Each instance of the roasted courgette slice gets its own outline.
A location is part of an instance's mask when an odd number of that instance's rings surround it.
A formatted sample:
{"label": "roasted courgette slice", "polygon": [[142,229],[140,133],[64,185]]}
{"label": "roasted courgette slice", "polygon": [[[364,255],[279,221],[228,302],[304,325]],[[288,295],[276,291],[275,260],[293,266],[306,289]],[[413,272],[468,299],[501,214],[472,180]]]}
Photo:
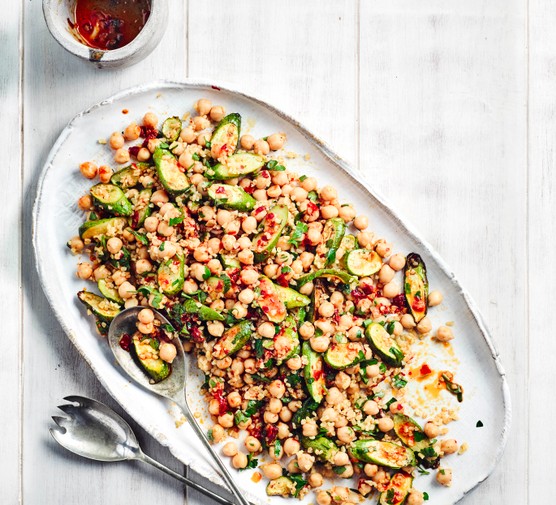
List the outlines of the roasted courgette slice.
{"label": "roasted courgette slice", "polygon": [[208,189],[208,196],[214,201],[217,206],[227,209],[243,211],[250,211],[255,207],[256,200],[244,190],[240,186],[236,186],[218,183],[213,183]]}
{"label": "roasted courgette slice", "polygon": [[268,496],[279,496],[286,497],[293,496],[296,490],[295,483],[289,478],[285,476],[282,476],[270,481],[266,488],[266,492]]}
{"label": "roasted courgette slice", "polygon": [[178,163],[174,155],[169,150],[157,147],[153,155],[153,159],[157,169],[157,174],[163,186],[167,192],[173,195],[178,195],[184,193],[190,186],[187,176],[180,169]]}
{"label": "roasted courgette slice", "polygon": [[94,185],[90,190],[91,194],[95,203],[100,207],[108,211],[112,214],[118,216],[130,216],[133,212],[133,207],[131,203],[127,198],[121,188],[112,184],[101,184]]}
{"label": "roasted courgette slice", "polygon": [[287,311],[285,303],[283,302],[276,289],[276,285],[266,277],[262,276],[259,280],[259,294],[257,300],[258,305],[270,321],[277,323],[283,322],[287,315]]}
{"label": "roasted courgette slice", "polygon": [[130,348],[130,353],[134,360],[150,379],[153,383],[157,383],[167,378],[171,372],[171,365],[159,358],[147,357],[152,355],[152,351],[158,349],[159,341],[148,337],[141,339],[133,336]]}
{"label": "roasted courgette slice", "polygon": [[325,268],[335,263],[337,251],[345,234],[346,229],[346,225],[343,219],[339,218],[331,218],[326,221],[323,231],[323,242],[316,249],[316,253],[315,264],[317,268]]}
{"label": "roasted courgette slice", "polygon": [[301,437],[301,445],[306,449],[312,449],[316,457],[320,460],[326,462],[333,463],[335,457],[339,450],[338,446],[331,439],[324,436],[318,436],[313,439],[306,437]]}
{"label": "roasted courgette slice", "polygon": [[231,155],[227,158],[225,162],[217,164],[206,172],[207,177],[217,180],[225,180],[243,176],[254,172],[262,168],[266,164],[266,159],[264,156],[246,152],[242,152]]}
{"label": "roasted courgette slice", "polygon": [[195,300],[189,298],[184,304],[185,309],[187,313],[192,314],[197,314],[202,321],[222,321],[226,319],[222,314],[211,308],[206,306]]}
{"label": "roasted courgette slice", "polygon": [[211,138],[211,154],[214,159],[218,159],[229,156],[236,152],[238,146],[241,127],[241,116],[237,113],[231,113],[224,117],[219,123],[215,129]]}
{"label": "roasted courgette slice", "polygon": [[98,239],[102,236],[110,237],[115,236],[121,233],[127,224],[127,220],[118,216],[117,218],[110,218],[88,221],[82,224],[79,229],[79,234],[82,239]]}
{"label": "roasted courgette slice", "polygon": [[185,278],[184,273],[184,259],[182,255],[177,255],[161,263],[158,269],[158,283],[162,292],[167,295],[174,295],[180,292],[183,287]]}
{"label": "roasted courgette slice", "polygon": [[213,351],[213,356],[217,359],[222,359],[228,356],[230,356],[237,352],[247,343],[251,336],[252,332],[252,327],[250,321],[243,321],[235,325],[226,331],[214,346]]}
{"label": "roasted courgette slice", "polygon": [[415,253],[411,253],[407,257],[404,269],[404,292],[407,305],[417,324],[420,320],[424,318],[427,312],[427,304],[429,289],[425,264],[420,256]]}
{"label": "roasted courgette slice", "polygon": [[139,162],[137,163],[133,163],[130,165],[119,170],[113,174],[110,180],[110,183],[118,186],[125,189],[134,187],[139,184],[139,180],[144,171],[146,171],[149,167],[149,163]]}
{"label": "roasted courgette slice", "polygon": [[412,466],[415,462],[414,452],[410,449],[394,443],[370,439],[360,439],[353,442],[349,450],[351,456],[359,461],[371,463],[393,469],[398,469],[407,466]]}
{"label": "roasted courgette slice", "polygon": [[395,340],[381,324],[377,323],[371,323],[366,329],[365,334],[368,341],[376,353],[380,356],[383,361],[392,366],[397,367],[401,366],[404,358],[404,354]]}
{"label": "roasted courgette slice", "polygon": [[359,277],[365,277],[373,275],[381,269],[382,265],[382,259],[376,252],[368,249],[354,249],[348,253],[345,262],[348,272]]}
{"label": "roasted courgette slice", "polygon": [[298,279],[297,286],[300,287],[309,282],[311,282],[318,278],[325,278],[333,280],[346,284],[352,284],[357,282],[357,278],[344,271],[336,269],[320,269],[305,275]]}
{"label": "roasted courgette slice", "polygon": [[119,305],[103,297],[83,290],[77,294],[79,300],[100,320],[106,322],[111,322],[121,310]]}
{"label": "roasted courgette slice", "polygon": [[119,305],[123,305],[124,301],[119,295],[118,290],[114,287],[108,285],[105,279],[100,279],[97,284],[99,290],[102,295],[110,301],[115,303]]}
{"label": "roasted courgette slice", "polygon": [[416,453],[430,446],[430,441],[418,423],[410,417],[403,414],[395,414],[393,417],[394,425],[394,429],[398,437],[404,445],[410,448]]}
{"label": "roasted courgette slice", "polygon": [[326,392],[326,386],[323,360],[320,354],[319,354],[312,349],[309,342],[305,341],[302,346],[302,353],[307,362],[304,368],[304,377],[307,388],[312,398],[318,403],[322,401]]}
{"label": "roasted courgette slice", "polygon": [[325,353],[324,358],[327,364],[331,367],[337,370],[342,370],[355,365],[365,359],[363,347],[359,342],[351,342],[339,343],[333,341]]}
{"label": "roasted courgette slice", "polygon": [[381,494],[378,503],[380,505],[402,505],[408,496],[412,487],[413,479],[414,478],[404,472],[398,472],[392,476],[386,489]]}
{"label": "roasted courgette slice", "polygon": [[176,116],[165,119],[163,123],[161,128],[161,132],[164,137],[170,141],[176,141],[178,138],[182,129],[182,122],[180,118]]}
{"label": "roasted courgette slice", "polygon": [[297,334],[296,321],[290,314],[286,319],[279,332],[274,337],[273,342],[274,356],[276,359],[278,365],[294,356],[299,355],[300,349],[300,342],[298,332]]}
{"label": "roasted courgette slice", "polygon": [[132,216],[132,226],[136,229],[142,226],[145,220],[151,213],[152,209],[150,205],[150,201],[152,194],[152,189],[147,188],[140,191],[137,200],[138,204],[137,204]]}
{"label": "roasted courgette slice", "polygon": [[267,259],[276,245],[288,220],[289,213],[288,208],[284,205],[276,205],[270,209],[261,223],[259,233],[252,239],[252,249],[256,262],[261,262]]}

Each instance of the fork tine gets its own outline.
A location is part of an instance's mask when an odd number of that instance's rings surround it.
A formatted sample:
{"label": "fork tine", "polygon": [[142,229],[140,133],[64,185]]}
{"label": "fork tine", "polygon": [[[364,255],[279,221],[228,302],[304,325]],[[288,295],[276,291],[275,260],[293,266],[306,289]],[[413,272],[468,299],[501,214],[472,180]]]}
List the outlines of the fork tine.
{"label": "fork tine", "polygon": [[59,405],[57,408],[71,417],[74,417],[74,413],[80,408],[76,406],[71,404],[66,404],[64,405]]}
{"label": "fork tine", "polygon": [[[67,429],[66,427],[71,423],[71,420],[61,416],[52,416],[53,421],[55,422],[57,426],[61,428],[63,431],[63,433],[65,433]],[[57,430],[55,431],[60,431],[58,430]]]}
{"label": "fork tine", "polygon": [[84,397],[77,395],[70,395],[63,398],[63,399],[70,402],[76,403],[80,406],[83,406],[88,399]]}

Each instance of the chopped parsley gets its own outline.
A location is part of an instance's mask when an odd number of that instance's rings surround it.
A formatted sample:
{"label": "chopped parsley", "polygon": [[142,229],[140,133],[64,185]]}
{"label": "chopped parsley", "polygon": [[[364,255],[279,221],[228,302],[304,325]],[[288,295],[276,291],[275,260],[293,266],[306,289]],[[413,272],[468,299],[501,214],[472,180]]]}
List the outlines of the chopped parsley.
{"label": "chopped parsley", "polygon": [[401,389],[407,385],[407,380],[406,380],[399,374],[398,374],[393,377],[392,382],[393,387],[397,389]]}
{"label": "chopped parsley", "polygon": [[294,245],[294,247],[297,247],[302,239],[304,234],[308,231],[308,225],[302,221],[298,221],[294,230],[287,243]]}
{"label": "chopped parsley", "polygon": [[174,218],[170,218],[169,221],[169,226],[174,226],[179,224],[183,222],[184,218],[181,214],[180,216]]}
{"label": "chopped parsley", "polygon": [[479,428],[480,428],[484,426],[483,422],[480,419],[478,422],[477,420],[476,427]]}

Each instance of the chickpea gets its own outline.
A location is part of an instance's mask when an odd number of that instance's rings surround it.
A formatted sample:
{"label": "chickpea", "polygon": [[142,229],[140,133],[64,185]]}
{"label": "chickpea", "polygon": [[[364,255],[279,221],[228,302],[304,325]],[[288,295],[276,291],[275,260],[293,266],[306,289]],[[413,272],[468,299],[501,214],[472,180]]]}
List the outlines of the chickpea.
{"label": "chickpea", "polygon": [[389,265],[385,264],[381,267],[381,269],[379,273],[379,280],[382,284],[386,285],[391,282],[395,275],[395,272]]}
{"label": "chickpea", "polygon": [[284,383],[280,380],[277,379],[273,381],[268,385],[267,389],[270,395],[275,398],[282,398],[285,393],[285,388],[286,390]]}
{"label": "chickpea", "polygon": [[254,142],[253,147],[255,154],[264,155],[268,155],[270,151],[270,148],[268,142],[262,139],[259,139]]}
{"label": "chickpea", "polygon": [[390,267],[395,271],[399,271],[403,269],[405,265],[406,261],[405,257],[403,255],[399,254],[394,254],[394,255],[390,257],[389,262]]}
{"label": "chickpea", "polygon": [[230,428],[233,426],[234,422],[234,418],[233,414],[228,412],[218,417],[218,422],[222,427],[226,428]]}
{"label": "chickpea", "polygon": [[424,496],[422,492],[412,488],[407,499],[406,505],[423,505],[424,503]]}
{"label": "chickpea", "polygon": [[334,305],[331,302],[325,301],[319,307],[318,311],[320,315],[327,318],[333,316],[335,309]]}
{"label": "chickpea", "polygon": [[258,274],[255,270],[251,269],[243,269],[240,275],[241,282],[247,285],[251,285],[258,281]]}
{"label": "chickpea", "polygon": [[282,476],[283,470],[281,465],[277,463],[269,463],[262,466],[261,468],[265,477],[270,480],[274,480]]}
{"label": "chickpea", "polygon": [[148,308],[145,308],[138,313],[138,320],[143,323],[146,324],[150,323],[154,321],[154,314],[152,310]]}
{"label": "chickpea", "polygon": [[339,441],[344,443],[347,444],[351,443],[355,438],[355,434],[354,430],[350,427],[346,426],[339,428],[336,433]]}
{"label": "chickpea", "polygon": [[432,324],[429,318],[425,316],[417,325],[417,331],[422,334],[426,334],[432,330]]}
{"label": "chickpea", "polygon": [[315,245],[321,242],[322,240],[322,235],[320,231],[318,229],[314,228],[310,228],[307,232],[306,236],[307,236],[308,241],[313,245]]}
{"label": "chickpea", "polygon": [[269,411],[265,411],[263,416],[264,422],[269,424],[273,424],[277,423],[279,418],[278,414],[273,413]]}
{"label": "chickpea", "polygon": [[116,150],[124,146],[125,141],[124,136],[119,132],[114,132],[110,137],[109,144],[112,149]]}
{"label": "chickpea", "polygon": [[330,321],[326,320],[319,320],[315,322],[315,327],[319,329],[324,333],[322,334],[328,335],[330,334],[334,331],[334,327]]}
{"label": "chickpea", "polygon": [[205,147],[208,142],[209,142],[211,137],[211,133],[209,132],[202,132],[200,133],[199,133],[196,139],[197,144],[203,147]]}
{"label": "chickpea", "polygon": [[286,455],[291,456],[295,454],[300,451],[300,443],[296,440],[293,438],[289,438],[284,442],[283,447],[284,451]]}
{"label": "chickpea", "polygon": [[97,165],[91,162],[85,162],[80,164],[80,171],[82,175],[88,179],[93,179],[97,176],[98,170],[98,169]]}
{"label": "chickpea", "polygon": [[133,122],[125,128],[123,136],[127,141],[131,141],[136,140],[139,138],[141,131],[140,127],[134,122]]}
{"label": "chickpea", "polygon": [[320,211],[321,213],[322,218],[327,219],[334,218],[338,217],[339,213],[338,208],[333,205],[327,205],[322,207]]}
{"label": "chickpea", "polygon": [[316,488],[322,486],[324,481],[323,476],[323,475],[317,472],[316,472],[309,474],[308,481],[309,485],[313,488]]}
{"label": "chickpea", "polygon": [[365,414],[369,415],[374,416],[378,414],[380,410],[378,405],[376,401],[372,400],[368,400],[364,403],[363,408],[363,410]]}
{"label": "chickpea", "polygon": [[89,279],[92,275],[93,273],[93,269],[91,264],[87,263],[79,263],[77,267],[77,275],[80,279],[85,280]]}
{"label": "chickpea", "polygon": [[159,351],[159,358],[166,362],[172,363],[175,358],[177,354],[177,350],[175,345],[167,342],[163,342],[160,346]]}
{"label": "chickpea", "polygon": [[458,444],[456,440],[454,439],[446,439],[448,440],[443,440],[441,443],[441,451],[446,455],[454,454],[458,449]]}
{"label": "chickpea", "polygon": [[234,468],[238,469],[242,469],[246,467],[248,462],[248,459],[246,455],[240,452],[238,452],[232,459],[232,464]]}
{"label": "chickpea", "polygon": [[330,495],[327,491],[322,490],[318,492],[316,496],[316,500],[318,505],[329,505],[332,503],[332,499]]}
{"label": "chickpea", "polygon": [[398,295],[400,292],[400,286],[395,282],[388,282],[383,288],[383,296],[384,296],[391,299]]}
{"label": "chickpea", "polygon": [[392,430],[394,426],[394,423],[392,419],[388,417],[384,417],[380,419],[379,419],[377,424],[380,431],[386,433]]}
{"label": "chickpea", "polygon": [[260,451],[261,449],[261,444],[258,439],[252,436],[247,436],[244,443],[247,450],[251,453],[255,453]]}
{"label": "chickpea", "polygon": [[107,241],[106,246],[107,250],[112,254],[116,254],[122,249],[123,245],[123,243],[121,239],[117,237],[112,237]]}
{"label": "chickpea", "polygon": [[436,478],[437,482],[442,485],[448,487],[450,487],[452,482],[452,470],[448,468],[440,468],[437,473]]}
{"label": "chickpea", "polygon": [[307,177],[302,181],[301,182],[301,187],[307,192],[315,190],[317,186],[317,182],[316,178],[312,177]]}
{"label": "chickpea", "polygon": [[299,356],[295,356],[295,357],[290,358],[286,363],[289,369],[294,371],[299,370],[302,366],[302,362],[300,357]]}
{"label": "chickpea", "polygon": [[363,215],[360,215],[356,216],[353,222],[354,226],[359,230],[365,230],[368,226],[368,220],[367,216]]}
{"label": "chickpea", "polygon": [[79,209],[83,211],[87,211],[92,210],[93,204],[92,197],[89,195],[85,195],[78,199],[78,205]]}
{"label": "chickpea", "polygon": [[303,424],[302,429],[303,436],[308,437],[315,437],[318,433],[318,428],[316,423],[312,420],[308,420]]}
{"label": "chickpea", "polygon": [[283,171],[279,171],[281,172],[274,172],[274,174],[271,179],[273,184],[280,186],[284,186],[285,185],[289,182],[289,178],[287,173]]}
{"label": "chickpea", "polygon": [[255,141],[254,137],[252,135],[246,134],[247,135],[242,135],[240,139],[240,144],[243,149],[249,151],[253,149]]}
{"label": "chickpea", "polygon": [[347,453],[340,451],[339,453],[338,451],[334,457],[334,465],[337,466],[342,466],[346,465],[350,463],[349,457]]}
{"label": "chickpea", "polygon": [[225,110],[223,106],[212,106],[210,110],[209,115],[210,119],[214,122],[220,122],[224,116],[225,114]]}
{"label": "chickpea", "polygon": [[365,248],[372,244],[373,240],[374,237],[372,233],[362,231],[357,234],[357,238],[358,242],[361,247]]}
{"label": "chickpea", "polygon": [[440,292],[435,290],[435,291],[430,292],[428,298],[428,303],[429,307],[431,307],[439,305],[443,300],[443,296]]}
{"label": "chickpea", "polygon": [[218,401],[219,400],[213,399],[211,400],[210,400],[208,409],[210,414],[215,416],[219,415],[220,409],[220,405]]}
{"label": "chickpea", "polygon": [[192,156],[192,153],[186,150],[180,155],[178,159],[179,165],[186,169],[189,169],[193,167],[195,161]]}
{"label": "chickpea", "polygon": [[415,327],[416,325],[415,321],[412,315],[410,314],[404,314],[401,319],[400,322],[405,329],[411,329]]}
{"label": "chickpea", "polygon": [[267,141],[271,150],[275,151],[283,148],[284,145],[286,140],[286,134],[284,133],[276,133],[269,136],[268,135]]}
{"label": "chickpea", "polygon": [[307,191],[301,187],[295,187],[292,191],[290,197],[292,201],[298,202],[302,202],[306,200],[308,195]]}
{"label": "chickpea", "polygon": [[[175,229],[174,227],[169,225],[166,221],[161,221],[158,226],[157,228],[157,232],[161,235],[165,237],[169,237],[174,234]],[[200,251],[204,252],[206,255],[206,251],[198,249],[197,248],[195,252]]]}
{"label": "chickpea", "polygon": [[386,243],[385,241],[381,239],[381,240],[377,241],[376,245],[375,246],[375,250],[379,256],[384,257],[382,258],[389,256],[391,252],[392,248],[391,244]]}
{"label": "chickpea", "polygon": [[315,457],[309,454],[304,452],[300,452],[297,456],[297,464],[299,469],[304,473],[310,471],[313,466],[315,461]]}
{"label": "chickpea", "polygon": [[351,380],[350,376],[346,373],[344,372],[340,372],[336,375],[335,380],[335,384],[339,389],[344,390],[345,390],[350,386]]}
{"label": "chickpea", "polygon": [[364,471],[365,475],[372,478],[373,477],[377,474],[378,470],[378,466],[373,464],[367,463],[364,467]]}
{"label": "chickpea", "polygon": [[335,188],[331,186],[327,185],[328,186],[325,186],[321,189],[319,194],[321,199],[325,201],[332,201],[336,199],[337,199],[337,192]]}
{"label": "chickpea", "polygon": [[180,140],[181,140],[186,143],[190,144],[191,143],[196,139],[196,135],[192,127],[188,125],[188,127],[182,129],[180,133]]}
{"label": "chickpea", "polygon": [[212,440],[214,443],[218,443],[224,439],[226,434],[225,431],[222,426],[221,426],[217,424],[211,428],[210,432]]}
{"label": "chickpea", "polygon": [[277,198],[280,196],[282,192],[280,186],[276,185],[272,185],[274,186],[269,187],[266,192],[267,196],[271,198]]}
{"label": "chickpea", "polygon": [[326,396],[326,402],[331,405],[336,405],[338,404],[345,398],[338,388],[334,387],[333,387],[328,390],[328,392]]}
{"label": "chickpea", "polygon": [[312,337],[310,340],[310,344],[312,349],[316,352],[322,353],[326,351],[328,348],[330,344],[330,338],[326,336],[322,336],[316,337]]}
{"label": "chickpea", "polygon": [[144,126],[152,128],[156,128],[158,124],[158,117],[152,112],[147,112],[143,117],[142,122]]}
{"label": "chickpea", "polygon": [[282,403],[280,399],[276,398],[271,398],[268,405],[268,411],[275,414],[279,414],[282,408]]}
{"label": "chickpea", "polygon": [[77,237],[74,237],[68,241],[68,245],[72,252],[78,253],[82,251],[84,247],[84,244],[80,237],[76,236]]}
{"label": "chickpea", "polygon": [[232,457],[238,454],[238,448],[235,442],[230,441],[225,444],[222,448],[222,452],[225,456]]}
{"label": "chickpea", "polygon": [[355,216],[355,211],[351,205],[342,205],[339,210],[339,217],[341,218],[347,223],[353,220]]}
{"label": "chickpea", "polygon": [[154,331],[154,327],[153,323],[144,324],[139,322],[136,325],[139,332],[145,335],[147,335],[153,332]]}
{"label": "chickpea", "polygon": [[436,438],[439,434],[439,430],[438,426],[434,423],[430,421],[426,423],[424,427],[424,431],[427,437],[431,439]]}
{"label": "chickpea", "polygon": [[237,257],[239,261],[243,264],[245,264],[250,265],[254,263],[254,253],[250,250],[243,250],[238,253]]}
{"label": "chickpea", "polygon": [[210,100],[205,98],[200,98],[202,99],[197,100],[195,104],[194,103],[194,108],[200,116],[208,115],[210,113],[212,106],[212,104]]}
{"label": "chickpea", "polygon": [[113,174],[113,170],[110,168],[104,165],[103,165],[99,167],[98,171],[100,182],[105,184],[109,183],[111,178]]}
{"label": "chickpea", "polygon": [[437,330],[436,335],[436,339],[441,342],[447,342],[455,338],[452,331],[450,327],[444,326],[440,326]]}
{"label": "chickpea", "polygon": [[130,154],[128,150],[124,148],[117,149],[114,155],[114,160],[119,164],[124,164],[130,161]]}

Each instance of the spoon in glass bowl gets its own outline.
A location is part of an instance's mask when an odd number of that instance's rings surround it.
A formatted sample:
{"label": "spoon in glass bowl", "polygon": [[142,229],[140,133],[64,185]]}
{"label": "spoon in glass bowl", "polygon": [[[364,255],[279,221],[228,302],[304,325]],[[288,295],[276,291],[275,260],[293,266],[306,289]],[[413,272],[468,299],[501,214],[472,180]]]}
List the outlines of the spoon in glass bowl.
{"label": "spoon in glass bowl", "polygon": [[[157,383],[152,383],[147,376],[134,361],[130,353],[122,348],[120,341],[123,335],[132,336],[137,330],[138,314],[145,307],[133,307],[120,312],[113,320],[110,325],[108,335],[109,345],[114,355],[121,366],[129,376],[146,389],[158,395],[169,399],[176,403],[214,461],[218,465],[222,477],[240,505],[249,505],[249,502],[241,494],[226,466],[215,452],[202,429],[193,415],[187,403],[186,397],[187,361],[179,338],[175,337],[172,343],[176,346],[177,353],[171,365],[171,372],[169,376]],[[166,325],[171,326],[170,322],[156,310],[152,309],[156,319],[160,321],[162,328]]]}

